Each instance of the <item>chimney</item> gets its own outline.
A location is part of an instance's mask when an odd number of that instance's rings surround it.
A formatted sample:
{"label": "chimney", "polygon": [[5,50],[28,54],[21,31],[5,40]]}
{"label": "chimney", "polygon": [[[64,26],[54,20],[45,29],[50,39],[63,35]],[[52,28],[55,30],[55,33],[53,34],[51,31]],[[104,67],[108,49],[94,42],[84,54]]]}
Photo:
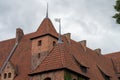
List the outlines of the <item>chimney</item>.
{"label": "chimney", "polygon": [[99,56],[101,53],[101,49],[99,48],[94,50]]}
{"label": "chimney", "polygon": [[82,46],[85,51],[86,51],[86,40],[83,40],[79,42]]}
{"label": "chimney", "polygon": [[22,38],[24,34],[22,29],[21,28],[17,28],[16,31],[16,42],[18,42],[19,43]]}
{"label": "chimney", "polygon": [[67,33],[63,35],[66,37],[66,38],[68,42],[69,43],[70,43],[71,35],[71,33]]}

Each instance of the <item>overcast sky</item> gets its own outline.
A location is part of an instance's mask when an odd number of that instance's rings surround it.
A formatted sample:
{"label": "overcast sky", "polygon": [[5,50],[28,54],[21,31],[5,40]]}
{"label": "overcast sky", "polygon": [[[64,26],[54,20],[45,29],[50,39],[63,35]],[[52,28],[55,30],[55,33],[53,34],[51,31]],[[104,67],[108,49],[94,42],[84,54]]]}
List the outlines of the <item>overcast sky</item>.
{"label": "overcast sky", "polygon": [[62,22],[62,34],[70,32],[72,35],[72,39],[77,40],[75,41],[87,40],[87,46],[92,49],[100,48],[102,49],[102,53],[108,53],[120,51],[120,25],[116,24],[115,20],[111,17],[114,15],[115,11],[113,7],[114,3],[115,5],[115,0],[0,0],[0,41],[16,37],[15,36],[16,27],[17,28],[19,27],[23,29],[25,34],[30,33],[36,31],[41,22],[45,17],[46,9],[46,4],[48,1],[49,5],[49,17],[52,21],[54,25],[58,32],[58,25],[54,20],[54,18],[59,17],[61,18]]}

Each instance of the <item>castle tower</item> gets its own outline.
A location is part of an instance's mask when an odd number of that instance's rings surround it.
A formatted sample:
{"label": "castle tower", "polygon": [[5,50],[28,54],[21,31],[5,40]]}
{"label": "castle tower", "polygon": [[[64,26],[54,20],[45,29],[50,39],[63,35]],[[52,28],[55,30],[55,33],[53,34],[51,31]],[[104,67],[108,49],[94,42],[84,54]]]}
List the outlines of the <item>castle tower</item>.
{"label": "castle tower", "polygon": [[34,35],[32,39],[31,37],[32,45],[32,68],[33,70],[37,68],[37,67],[47,55],[56,44],[57,42],[58,33],[56,31],[52,23],[48,17],[46,17],[42,22],[38,29],[37,29],[35,37]]}

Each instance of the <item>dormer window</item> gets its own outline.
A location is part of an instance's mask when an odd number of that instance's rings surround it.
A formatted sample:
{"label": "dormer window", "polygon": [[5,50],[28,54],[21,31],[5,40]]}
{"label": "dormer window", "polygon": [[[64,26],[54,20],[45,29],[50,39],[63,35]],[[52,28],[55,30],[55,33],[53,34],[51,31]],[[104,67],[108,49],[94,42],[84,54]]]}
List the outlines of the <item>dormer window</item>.
{"label": "dormer window", "polygon": [[110,76],[105,72],[98,66],[97,66],[101,73],[104,79],[105,80],[110,80]]}
{"label": "dormer window", "polygon": [[8,78],[11,78],[11,73],[8,73]]}
{"label": "dormer window", "polygon": [[81,71],[85,73],[87,72],[87,67],[80,65]]}
{"label": "dormer window", "polygon": [[110,80],[110,77],[106,75],[104,75],[105,80]]}
{"label": "dormer window", "polygon": [[118,77],[118,80],[120,80],[120,77]]}
{"label": "dormer window", "polygon": [[7,73],[4,73],[4,79],[8,78],[7,77]]}
{"label": "dormer window", "polygon": [[11,62],[8,62],[5,68],[4,69],[4,70],[1,74],[1,79],[0,80],[13,80],[15,76],[17,76],[16,72],[16,68],[14,66]]}
{"label": "dormer window", "polygon": [[87,73],[87,71],[88,67],[87,67],[83,64],[81,64],[74,56],[72,57],[76,60],[75,61],[78,65],[83,73]]}
{"label": "dormer window", "polygon": [[38,42],[38,46],[41,46],[42,45],[42,41],[40,39]]}
{"label": "dormer window", "polygon": [[55,40],[54,42],[53,40],[53,46],[57,45],[56,44]]}

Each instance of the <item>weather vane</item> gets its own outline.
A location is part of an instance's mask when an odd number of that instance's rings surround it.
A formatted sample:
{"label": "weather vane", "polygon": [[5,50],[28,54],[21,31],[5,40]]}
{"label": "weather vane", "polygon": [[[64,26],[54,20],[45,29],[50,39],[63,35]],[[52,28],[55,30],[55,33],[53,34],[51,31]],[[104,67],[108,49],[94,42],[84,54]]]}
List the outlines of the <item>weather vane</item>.
{"label": "weather vane", "polygon": [[55,21],[59,23],[59,36],[58,43],[63,43],[61,37],[61,19],[59,18],[55,18]]}

